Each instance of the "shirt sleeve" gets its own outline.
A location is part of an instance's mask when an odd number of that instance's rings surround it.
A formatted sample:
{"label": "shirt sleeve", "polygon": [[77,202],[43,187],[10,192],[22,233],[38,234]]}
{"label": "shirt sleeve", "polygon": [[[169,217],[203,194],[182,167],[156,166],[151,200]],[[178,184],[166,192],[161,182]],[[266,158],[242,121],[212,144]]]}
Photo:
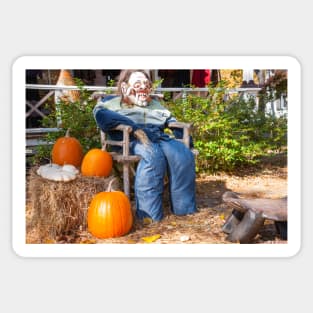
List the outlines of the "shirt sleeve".
{"label": "shirt sleeve", "polygon": [[118,113],[105,108],[100,107],[96,107],[93,111],[94,117],[96,121],[97,124],[102,131],[106,132],[113,129],[114,128],[121,124],[127,125],[132,127],[133,131],[137,130],[138,126],[130,119]]}

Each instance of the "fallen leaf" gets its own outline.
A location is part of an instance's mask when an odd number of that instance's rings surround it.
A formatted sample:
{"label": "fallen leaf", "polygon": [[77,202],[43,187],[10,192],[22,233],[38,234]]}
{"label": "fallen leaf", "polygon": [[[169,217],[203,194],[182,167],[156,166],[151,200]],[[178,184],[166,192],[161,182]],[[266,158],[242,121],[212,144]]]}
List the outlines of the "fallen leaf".
{"label": "fallen leaf", "polygon": [[57,242],[53,239],[47,239],[43,242],[46,244],[54,244]]}
{"label": "fallen leaf", "polygon": [[154,242],[155,241],[161,237],[161,235],[159,234],[157,234],[152,236],[146,237],[142,237],[141,239],[148,243]]}
{"label": "fallen leaf", "polygon": [[92,239],[83,239],[78,243],[83,244],[95,244],[96,242],[96,240]]}
{"label": "fallen leaf", "polygon": [[134,244],[137,242],[135,240],[129,239],[127,241],[128,244]]}
{"label": "fallen leaf", "polygon": [[154,221],[150,218],[146,217],[143,219],[143,224],[146,225],[148,225],[152,223]]}

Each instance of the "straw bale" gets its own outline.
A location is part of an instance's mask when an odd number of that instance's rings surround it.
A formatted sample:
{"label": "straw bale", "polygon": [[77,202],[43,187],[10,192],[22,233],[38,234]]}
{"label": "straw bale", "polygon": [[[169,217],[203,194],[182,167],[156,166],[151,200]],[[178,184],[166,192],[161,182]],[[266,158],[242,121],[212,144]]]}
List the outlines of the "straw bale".
{"label": "straw bale", "polygon": [[[87,227],[87,213],[89,204],[93,196],[97,193],[106,190],[110,181],[115,177],[113,175],[107,178],[89,177],[78,175],[75,180],[68,182],[58,182],[47,180],[36,174],[36,168],[32,168],[29,173],[27,185],[28,205],[26,224],[27,233],[36,233],[37,240],[42,241],[48,238],[54,238],[61,235],[79,229],[84,231]],[[119,191],[120,187],[119,179],[115,179],[113,183],[113,188]]]}

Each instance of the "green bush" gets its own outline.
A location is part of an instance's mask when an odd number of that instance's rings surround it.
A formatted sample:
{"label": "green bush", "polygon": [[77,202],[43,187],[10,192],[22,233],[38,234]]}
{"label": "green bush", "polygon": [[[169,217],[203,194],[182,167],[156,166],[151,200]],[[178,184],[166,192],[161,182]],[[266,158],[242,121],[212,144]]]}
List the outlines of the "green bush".
{"label": "green bush", "polygon": [[64,101],[60,101],[57,106],[57,109],[51,110],[51,113],[45,117],[42,122],[42,127],[55,127],[59,124],[60,131],[47,134],[44,139],[47,142],[52,144],[48,145],[43,145],[38,147],[38,151],[31,162],[35,163],[40,163],[43,159],[50,160],[52,147],[53,143],[60,137],[64,136],[67,129],[70,129],[70,135],[78,139],[82,145],[84,153],[85,153],[92,148],[101,147],[99,130],[94,119],[92,111],[97,101],[91,98],[91,92],[82,88],[83,84],[81,80],[75,79],[75,83],[80,89],[80,99],[81,100],[69,103]]}
{"label": "green bush", "polygon": [[[200,152],[197,158],[197,172],[231,171],[239,167],[257,164],[261,158],[268,155],[270,151],[280,151],[287,146],[287,119],[270,116],[266,116],[263,111],[257,109],[253,98],[245,100],[238,96],[228,97],[225,85],[222,81],[218,86],[209,90],[209,96],[205,98],[198,97],[191,94],[184,98],[173,101],[169,99],[165,104],[178,120],[193,123],[193,140],[195,148]],[[59,132],[47,134],[45,140],[52,145],[39,147],[38,151],[33,162],[40,162],[44,159],[50,159],[52,146],[56,139],[65,135],[66,130],[70,128],[72,136],[77,138],[81,143],[85,152],[92,148],[101,146],[99,132],[92,113],[96,101],[90,98],[91,92],[84,90],[81,81],[76,80],[76,84],[80,87],[81,100],[70,104],[61,101],[58,106],[58,110],[53,110],[43,121],[43,127],[57,127],[57,116],[61,117],[62,124]]]}
{"label": "green bush", "polygon": [[193,140],[195,148],[200,152],[197,158],[197,170],[213,172],[220,171],[231,171],[239,167],[258,163],[262,156],[268,155],[268,151],[280,151],[287,143],[287,122],[286,118],[277,118],[270,116],[266,116],[263,111],[258,111],[255,102],[253,98],[249,98],[248,101],[238,96],[234,96],[229,98],[223,84],[219,84],[216,88],[210,88],[209,95],[207,98],[203,98],[189,95],[185,98],[174,101],[168,102],[167,106],[178,120],[193,123]]}

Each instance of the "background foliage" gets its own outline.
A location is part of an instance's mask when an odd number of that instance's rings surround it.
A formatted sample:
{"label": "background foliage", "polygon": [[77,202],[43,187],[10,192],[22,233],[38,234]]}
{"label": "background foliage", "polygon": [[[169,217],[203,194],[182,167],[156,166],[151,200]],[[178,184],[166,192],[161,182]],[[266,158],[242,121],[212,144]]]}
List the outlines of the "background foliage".
{"label": "background foliage", "polygon": [[265,114],[263,110],[257,108],[254,98],[250,97],[247,101],[240,96],[228,97],[224,82],[222,82],[215,88],[210,88],[209,94],[207,98],[203,98],[189,95],[184,99],[180,99],[172,102],[168,102],[168,107],[178,120],[193,123],[193,139],[195,148],[199,150],[199,155],[197,159],[197,163],[198,171],[212,172],[221,171],[231,171],[238,167],[256,164],[260,161],[262,157],[277,153],[285,152],[287,143],[287,118],[283,117],[277,118],[273,116]]}
{"label": "background foliage", "polygon": [[[197,172],[203,172],[232,171],[236,168],[259,163],[262,157],[277,153],[286,153],[287,139],[287,117],[278,118],[264,113],[264,102],[270,100],[273,92],[261,93],[261,102],[258,108],[253,98],[244,99],[240,96],[229,96],[227,92],[227,85],[226,81],[221,81],[218,86],[209,88],[209,95],[205,98],[190,94],[185,97],[174,100],[167,96],[165,104],[179,121],[191,122],[193,126],[193,140],[195,148],[200,152],[197,158]],[[85,152],[92,148],[101,146],[99,132],[92,113],[96,101],[91,96],[91,92],[84,90],[81,81],[77,80],[77,84],[80,88],[80,101],[69,103],[61,101],[58,106],[58,110],[53,110],[43,121],[43,127],[55,127],[57,123],[57,117],[61,116],[61,128],[59,132],[47,134],[46,141],[54,143],[57,138],[65,135],[66,130],[70,128],[72,136],[77,138],[81,143]],[[34,158],[33,162],[41,162],[50,158],[52,145],[40,146],[38,152]],[[279,87],[287,88],[286,84],[280,82]]]}
{"label": "background foliage", "polygon": [[80,142],[83,148],[84,153],[85,153],[92,148],[96,147],[101,148],[100,139],[100,133],[95,122],[92,111],[97,101],[91,97],[92,92],[82,89],[83,83],[80,79],[75,79],[75,83],[80,89],[80,100],[69,103],[66,101],[60,101],[57,106],[57,110],[49,108],[52,112],[44,117],[42,123],[42,127],[50,127],[55,128],[58,124],[58,120],[61,121],[59,125],[60,131],[47,134],[44,140],[49,143],[51,143],[51,145],[43,145],[39,146],[38,151],[33,158],[33,163],[40,163],[44,161],[50,160],[51,156],[52,145],[56,139],[65,135],[67,129],[70,129],[70,136],[77,138]]}

